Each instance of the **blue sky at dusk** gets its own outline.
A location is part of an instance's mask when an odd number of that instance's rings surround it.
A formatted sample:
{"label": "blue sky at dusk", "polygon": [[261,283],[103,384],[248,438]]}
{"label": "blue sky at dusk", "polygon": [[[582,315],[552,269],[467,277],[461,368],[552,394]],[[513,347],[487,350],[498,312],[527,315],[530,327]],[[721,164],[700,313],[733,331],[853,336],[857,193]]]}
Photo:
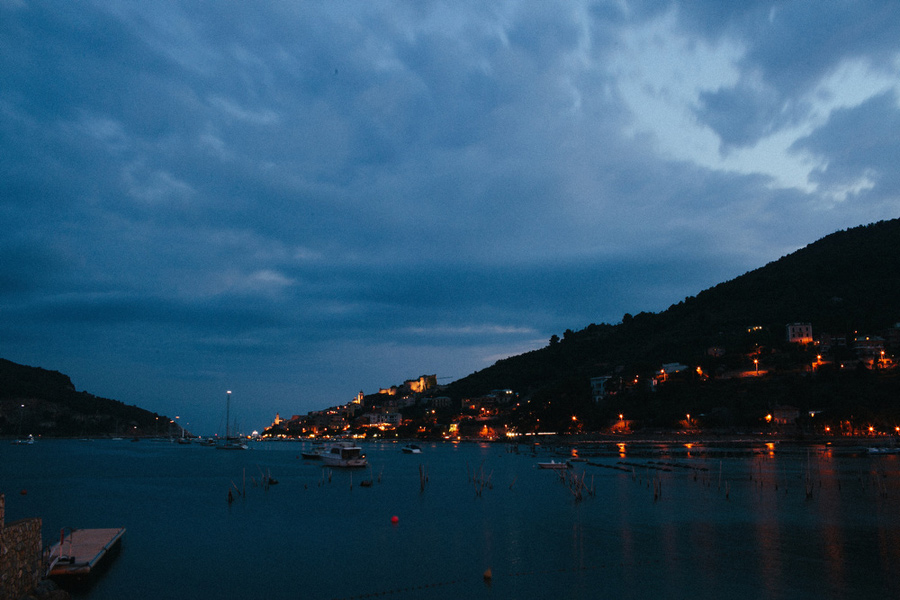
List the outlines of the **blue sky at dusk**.
{"label": "blue sky at dusk", "polygon": [[509,356],[545,346],[551,335],[597,323],[618,323],[625,312],[660,311],[701,290],[770,262],[834,231],[900,215],[900,2],[652,2],[610,1],[528,2],[82,1],[0,0],[0,357],[69,374],[77,389],[174,416],[202,434],[223,430],[225,390],[233,390],[233,410],[244,430],[261,429],[275,418],[327,407],[425,373],[456,379]]}

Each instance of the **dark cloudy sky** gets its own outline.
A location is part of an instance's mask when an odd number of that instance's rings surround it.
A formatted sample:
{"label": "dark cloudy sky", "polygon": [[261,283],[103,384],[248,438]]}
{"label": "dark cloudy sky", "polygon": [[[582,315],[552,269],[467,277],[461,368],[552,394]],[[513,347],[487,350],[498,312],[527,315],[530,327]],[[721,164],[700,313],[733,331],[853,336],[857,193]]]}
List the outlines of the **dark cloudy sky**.
{"label": "dark cloudy sky", "polygon": [[456,379],[510,355],[544,346],[551,335],[601,322],[617,323],[625,312],[660,311],[685,297],[783,256],[833,231],[900,215],[900,2],[754,1],[378,2],[275,0],[197,2],[0,0],[0,357],[69,374],[77,388],[168,414],[206,434],[223,429],[225,390],[233,390],[233,408],[245,430],[264,427],[274,418],[334,405],[425,373]]}

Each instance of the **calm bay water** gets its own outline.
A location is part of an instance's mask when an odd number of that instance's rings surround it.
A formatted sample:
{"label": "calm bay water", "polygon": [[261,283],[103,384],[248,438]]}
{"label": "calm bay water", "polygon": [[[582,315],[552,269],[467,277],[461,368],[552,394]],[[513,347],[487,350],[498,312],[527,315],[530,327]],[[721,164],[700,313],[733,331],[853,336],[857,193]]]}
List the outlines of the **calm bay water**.
{"label": "calm bay water", "polygon": [[[900,503],[900,455],[870,455],[825,447],[636,445],[588,448],[590,463],[579,463],[569,472],[583,477],[588,488],[579,502],[557,473],[536,468],[536,462],[558,457],[546,445],[538,449],[472,443],[424,445],[422,455],[402,455],[399,444],[365,444],[370,470],[332,471],[300,457],[304,442],[259,443],[240,453],[154,441],[40,441],[31,446],[0,445],[0,491],[7,496],[7,522],[24,517],[42,517],[45,544],[57,538],[61,527],[127,527],[122,551],[102,577],[82,596],[91,600],[182,598],[352,598],[375,594],[392,598],[723,598],[829,598],[900,597]],[[257,483],[267,470],[280,482],[266,490]],[[234,485],[247,493],[229,505],[226,495]],[[479,491],[472,474],[491,481]],[[488,585],[482,577],[488,567],[494,576]],[[363,479],[375,480],[371,488],[358,485]],[[423,491],[419,468],[428,474]]]}

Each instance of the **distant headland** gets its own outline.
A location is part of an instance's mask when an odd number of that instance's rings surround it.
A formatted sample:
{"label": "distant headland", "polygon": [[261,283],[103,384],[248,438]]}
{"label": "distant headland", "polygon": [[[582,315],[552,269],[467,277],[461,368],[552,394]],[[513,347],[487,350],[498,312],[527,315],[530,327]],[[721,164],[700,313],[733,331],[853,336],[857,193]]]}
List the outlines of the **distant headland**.
{"label": "distant headland", "polygon": [[148,437],[180,435],[178,424],[168,417],[117,401],[96,396],[84,391],[78,392],[68,376],[58,372],[19,364],[0,358],[0,437],[20,437],[30,435],[41,437]]}

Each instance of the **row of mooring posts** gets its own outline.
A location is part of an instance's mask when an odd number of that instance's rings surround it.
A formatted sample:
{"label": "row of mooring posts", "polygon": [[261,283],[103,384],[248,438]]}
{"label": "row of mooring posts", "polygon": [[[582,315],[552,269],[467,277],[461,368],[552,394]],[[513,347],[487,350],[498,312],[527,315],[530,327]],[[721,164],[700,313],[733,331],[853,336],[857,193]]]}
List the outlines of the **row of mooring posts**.
{"label": "row of mooring posts", "polygon": [[[259,472],[259,479],[252,475],[250,477],[250,482],[253,487],[261,487],[264,491],[268,491],[271,486],[279,483],[271,474],[270,468],[263,471],[262,466],[256,465]],[[242,469],[241,486],[239,487],[232,479],[227,495],[227,500],[230,505],[237,497],[246,498],[247,480],[246,468]]]}
{"label": "row of mooring posts", "polygon": [[475,495],[479,497],[482,495],[484,489],[493,489],[493,470],[486,474],[484,466],[484,459],[477,470],[472,468],[467,460],[466,463],[467,481],[474,486]]}
{"label": "row of mooring posts", "polygon": [[594,477],[592,473],[589,486],[586,481],[586,471],[582,470],[580,474],[572,472],[568,469],[560,469],[556,471],[560,479],[569,489],[576,501],[581,501],[585,493],[591,496],[595,496]]}
{"label": "row of mooring posts", "polygon": [[[791,476],[775,473],[770,474],[764,473],[762,461],[750,466],[748,475],[736,477],[738,481],[750,481],[755,489],[759,491],[769,489],[786,494],[793,490],[801,490],[807,500],[812,501],[826,487],[822,474],[807,454],[807,460],[801,471]],[[731,484],[735,481],[735,477],[726,475],[723,461],[719,460],[717,467],[699,467],[677,463],[650,462],[646,464],[619,462],[617,467],[629,466],[632,471],[632,479],[640,483],[644,483],[644,477],[638,474],[638,469],[662,471],[670,471],[674,468],[692,470],[691,479],[708,488],[714,488],[730,500]],[[856,478],[861,490],[873,490],[881,498],[889,497],[890,479],[886,470],[882,466],[868,470],[860,469]],[[648,472],[647,487],[652,488],[654,501],[661,499],[661,479],[659,475],[652,475]],[[843,485],[840,477],[836,474],[832,479],[834,488],[839,492],[848,485],[846,479]]]}

